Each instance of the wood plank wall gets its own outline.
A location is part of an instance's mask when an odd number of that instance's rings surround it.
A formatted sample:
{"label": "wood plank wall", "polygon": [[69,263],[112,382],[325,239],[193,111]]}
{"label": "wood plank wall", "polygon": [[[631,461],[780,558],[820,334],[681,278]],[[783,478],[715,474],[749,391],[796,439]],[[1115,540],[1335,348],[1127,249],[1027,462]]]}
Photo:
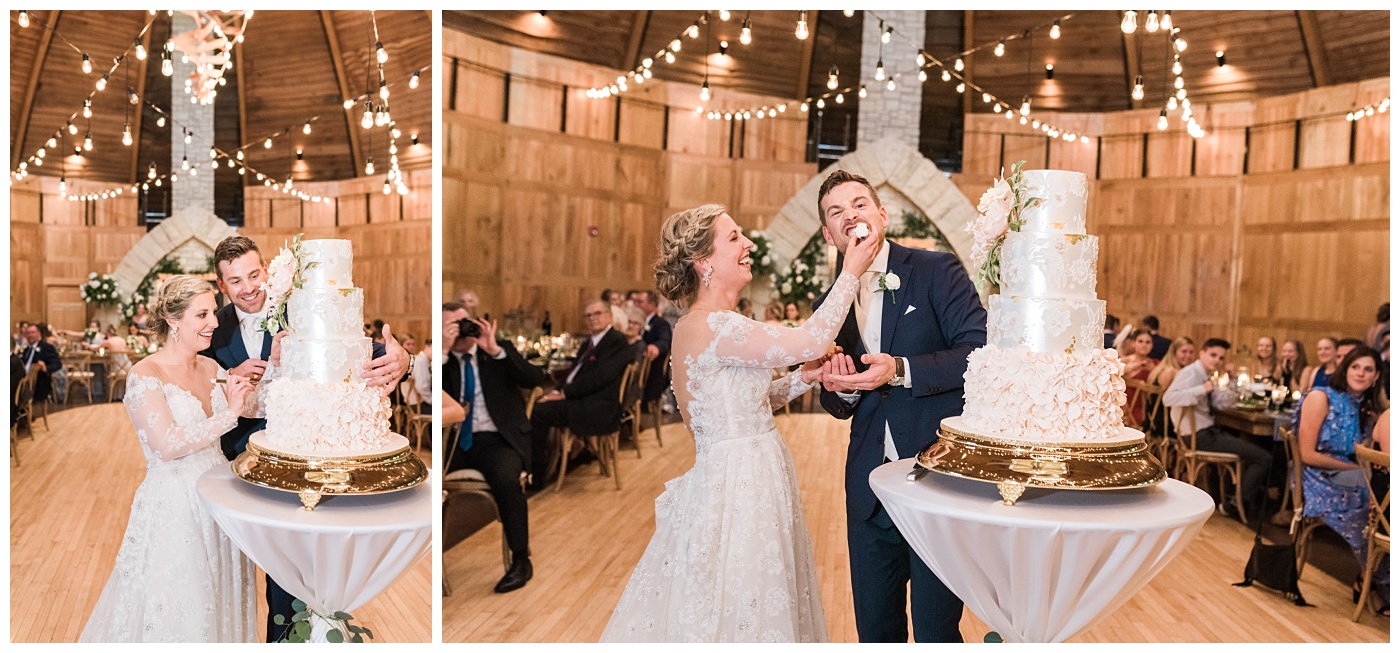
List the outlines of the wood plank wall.
{"label": "wood plank wall", "polygon": [[1235,357],[1246,358],[1260,335],[1303,340],[1311,356],[1319,336],[1360,337],[1373,322],[1377,307],[1390,299],[1390,148],[1389,117],[1382,114],[1355,122],[1345,120],[1346,112],[1389,96],[1389,77],[1323,88],[1287,96],[1197,108],[1206,137],[1193,140],[1175,119],[1167,132],[1156,131],[1157,110],[1056,116],[1057,124],[1090,136],[1089,144],[1029,135],[1031,130],[995,115],[968,115],[963,172],[953,179],[974,203],[1002,168],[1024,158],[1028,169],[1048,167],[1081,171],[1091,178],[1088,231],[1101,237],[1098,295],[1108,303],[1108,311],[1136,324],[1147,313],[1159,316],[1165,336],[1225,337],[1235,344]]}
{"label": "wood plank wall", "polygon": [[[406,197],[382,194],[382,177],[305,184],[305,191],[335,197],[335,203],[300,202],[263,186],[249,186],[245,191],[246,226],[240,232],[254,239],[269,257],[298,231],[310,237],[346,238],[354,241],[356,285],[366,289],[366,317],[384,319],[400,334],[406,331],[424,338],[430,333],[433,315],[431,258],[432,170],[403,171],[411,192]],[[47,321],[60,328],[81,330],[89,316],[78,290],[90,272],[111,273],[127,253],[148,231],[138,224],[136,198],[126,197],[87,203],[59,199],[57,179],[34,176],[10,188],[11,295],[11,320]],[[70,193],[101,192],[117,185],[70,181]]]}
{"label": "wood plank wall", "polygon": [[[806,114],[793,110],[775,117],[744,122],[714,121],[695,111],[695,87],[651,80],[616,99],[587,98],[588,87],[612,82],[618,72],[555,57],[515,49],[446,29],[444,35],[443,179],[444,297],[450,299],[467,287],[479,293],[484,310],[511,328],[535,328],[548,310],[556,330],[582,331],[581,304],[606,289],[653,288],[652,269],[661,222],[672,213],[709,202],[724,203],[738,223],[748,229],[764,229],[791,195],[816,173],[816,165],[805,163]],[[717,91],[709,106],[720,110],[774,104],[775,99]]]}

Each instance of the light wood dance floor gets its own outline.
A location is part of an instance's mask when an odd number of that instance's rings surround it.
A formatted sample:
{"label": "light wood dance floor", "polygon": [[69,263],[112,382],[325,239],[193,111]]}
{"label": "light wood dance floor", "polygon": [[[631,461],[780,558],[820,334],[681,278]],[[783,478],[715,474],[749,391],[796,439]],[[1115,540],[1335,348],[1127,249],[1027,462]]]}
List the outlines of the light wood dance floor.
{"label": "light wood dance floor", "polygon": [[[445,642],[596,642],[654,530],[654,501],[666,482],[693,466],[694,444],[681,424],[663,426],[664,448],[659,448],[648,430],[642,437],[643,460],[624,444],[619,460],[623,490],[615,491],[611,480],[598,475],[596,466],[584,466],[569,474],[560,493],[550,489],[530,499],[531,543],[535,577],[524,589],[500,596],[491,591],[502,574],[500,524],[493,524],[444,554],[444,570],[454,592],[443,600],[443,638]],[[1264,589],[1231,587],[1240,579],[1251,548],[1252,532],[1240,523],[1215,515],[1183,553],[1133,599],[1098,625],[1073,637],[1075,642],[1388,642],[1389,620],[1365,615],[1359,624],[1352,623],[1349,587],[1312,567],[1303,573],[1301,592],[1317,607],[1301,608]],[[851,605],[842,480],[848,424],[821,414],[796,414],[778,417],[778,426],[793,451],[807,523],[811,532],[831,641],[848,643],[857,640]],[[989,629],[967,611],[960,624],[965,640],[979,642]]]}
{"label": "light wood dance floor", "polygon": [[[146,473],[136,434],[120,402],[65,410],[49,415],[50,431],[36,425],[37,440],[20,439],[21,466],[10,468],[10,623],[13,642],[76,642],[114,565],[136,488]],[[378,642],[432,642],[431,558],[425,558],[376,599],[354,611],[355,623],[371,628]],[[266,619],[261,572],[257,573],[260,640]]]}

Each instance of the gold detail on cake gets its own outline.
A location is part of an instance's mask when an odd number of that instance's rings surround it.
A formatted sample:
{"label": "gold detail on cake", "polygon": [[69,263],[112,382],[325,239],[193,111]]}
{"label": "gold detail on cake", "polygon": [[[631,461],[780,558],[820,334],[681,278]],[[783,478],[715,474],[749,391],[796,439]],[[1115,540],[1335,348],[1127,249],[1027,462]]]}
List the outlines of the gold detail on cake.
{"label": "gold detail on cake", "polygon": [[1086,234],[1066,234],[1065,237],[1068,242],[1072,245],[1077,244],[1089,236]]}
{"label": "gold detail on cake", "polygon": [[1010,470],[1033,475],[1043,475],[1062,476],[1068,472],[1066,464],[1060,461],[1029,459],[1016,459],[1011,462]]}
{"label": "gold detail on cake", "polygon": [[1068,347],[1064,351],[1065,354],[1073,354],[1077,343],[1077,336],[1071,336],[1070,343]]}
{"label": "gold detail on cake", "polygon": [[355,288],[344,288],[339,290],[342,297],[348,297],[354,292]]}
{"label": "gold detail on cake", "polygon": [[1057,230],[1064,229],[1066,225],[1062,222],[1054,222],[1050,224],[1052,228]]}
{"label": "gold detail on cake", "polygon": [[387,453],[346,456],[321,456],[299,455],[271,450],[250,442],[246,450],[231,463],[233,473],[246,482],[271,489],[297,493],[307,511],[314,509],[324,495],[378,494],[413,488],[427,478],[427,469],[421,460],[406,446]]}

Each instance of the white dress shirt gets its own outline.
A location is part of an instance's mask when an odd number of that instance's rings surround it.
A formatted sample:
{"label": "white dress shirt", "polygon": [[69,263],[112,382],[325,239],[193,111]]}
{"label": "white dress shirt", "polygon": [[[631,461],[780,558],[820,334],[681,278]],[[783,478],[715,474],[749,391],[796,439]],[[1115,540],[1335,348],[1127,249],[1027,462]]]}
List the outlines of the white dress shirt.
{"label": "white dress shirt", "polygon": [[[883,306],[880,302],[891,301],[882,293],[876,294],[872,289],[876,279],[888,270],[888,261],[890,253],[890,244],[887,239],[868,270],[860,278],[860,287],[857,294],[856,305],[851,309],[856,312],[857,321],[867,353],[873,354],[880,353]],[[891,461],[900,459],[888,422],[885,423],[884,456]],[[907,388],[912,387],[912,374],[907,358],[900,357],[903,361],[905,375],[902,386]],[[837,393],[848,403],[853,404],[859,399],[860,393]]]}
{"label": "white dress shirt", "polygon": [[264,337],[264,332],[259,330],[259,325],[263,319],[267,317],[268,307],[266,302],[261,311],[254,313],[246,313],[234,306],[235,314],[239,321],[239,329],[247,352],[250,358],[262,359],[262,353]]}
{"label": "white dress shirt", "polygon": [[1195,410],[1195,427],[1198,432],[1214,425],[1214,420],[1210,409],[1212,404],[1217,408],[1226,408],[1233,402],[1230,393],[1215,386],[1208,394],[1204,385],[1210,377],[1199,360],[1181,369],[1173,379],[1172,383],[1162,396],[1162,403],[1171,408],[1171,417],[1177,432],[1181,432],[1185,409]]}
{"label": "white dress shirt", "polygon": [[[474,395],[471,400],[470,418],[472,419],[472,433],[489,432],[498,432],[498,428],[490,416],[486,406],[480,372],[476,357],[478,346],[474,345],[465,353],[452,352],[458,365],[463,366],[464,361],[471,366],[474,380]],[[506,358],[506,353],[503,347],[500,352],[492,358],[499,360]],[[465,369],[460,378],[463,382],[465,378]],[[459,397],[453,398],[460,400],[460,392]]]}

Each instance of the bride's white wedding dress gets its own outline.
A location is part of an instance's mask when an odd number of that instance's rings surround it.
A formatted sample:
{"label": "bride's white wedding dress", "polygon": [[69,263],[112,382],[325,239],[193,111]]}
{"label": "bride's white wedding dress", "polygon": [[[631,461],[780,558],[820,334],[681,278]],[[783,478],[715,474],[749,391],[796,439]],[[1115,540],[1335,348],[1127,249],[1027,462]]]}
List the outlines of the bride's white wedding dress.
{"label": "bride's white wedding dress", "polygon": [[773,381],[769,370],[819,358],[833,341],[857,292],[857,278],[843,272],[821,308],[798,329],[760,323],[733,312],[688,313],[677,326],[673,359],[681,361],[675,368],[674,389],[697,448],[694,468],[670,482],[656,502],[656,531],[637,566],[602,636],[603,641],[727,642],[732,641],[825,642],[827,633],[808,531],[805,524],[791,456],[775,425],[772,410],[812,388],[801,380],[799,370]]}
{"label": "bride's white wedding dress", "polygon": [[[223,389],[215,383],[209,398],[212,415],[207,415],[200,399],[182,387],[134,371],[130,374],[124,402],[146,458],[147,472],[133,499],[129,520],[113,570],[78,641],[87,642],[257,642],[254,566],[220,531],[198,500],[194,485],[201,474],[215,466],[228,464],[218,445],[219,436],[236,426],[238,415],[229,409]],[[208,363],[210,376],[225,376],[212,360],[200,359]]]}

